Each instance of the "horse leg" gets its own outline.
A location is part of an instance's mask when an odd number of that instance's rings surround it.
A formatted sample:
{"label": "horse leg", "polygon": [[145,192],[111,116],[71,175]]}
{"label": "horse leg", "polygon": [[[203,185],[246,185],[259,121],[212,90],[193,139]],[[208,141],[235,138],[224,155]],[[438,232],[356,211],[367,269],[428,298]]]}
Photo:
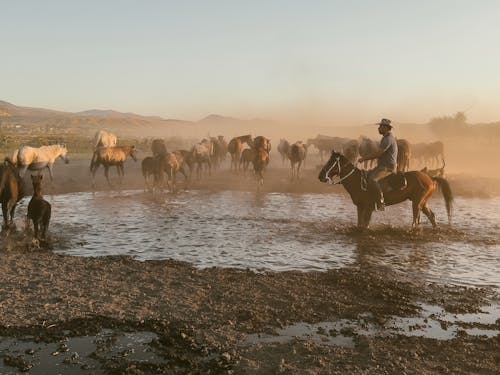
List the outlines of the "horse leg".
{"label": "horse leg", "polygon": [[366,208],[365,215],[365,222],[366,228],[368,228],[370,223],[373,211],[374,211],[373,206],[370,206]]}
{"label": "horse leg", "polygon": [[95,188],[95,177],[97,170],[98,169],[100,164],[98,162],[91,167],[92,181],[92,188]]}
{"label": "horse leg", "polygon": [[302,161],[301,159],[298,163],[297,168],[297,180],[301,179],[300,178],[300,169],[302,162]]}
{"label": "horse leg", "polygon": [[422,212],[427,216],[433,227],[434,228],[438,227],[437,226],[435,219],[435,215],[428,205],[428,203],[425,203],[422,208]]}
{"label": "horse leg", "polygon": [[21,178],[24,177],[25,174],[28,168],[28,166],[27,165],[23,165],[22,167],[18,169],[19,174]]}
{"label": "horse leg", "polygon": [[176,193],[176,173],[173,169],[171,172],[172,186],[172,192],[175,193]]}
{"label": "horse leg", "polygon": [[420,214],[421,208],[419,207],[420,205],[420,200],[413,200],[412,203],[413,217],[412,228],[417,228],[420,224]]}
{"label": "horse leg", "polygon": [[10,216],[9,221],[9,225],[13,225],[14,221],[14,215],[17,203],[15,199],[11,199],[11,201],[9,201],[9,210]]}
{"label": "horse leg", "polygon": [[40,225],[39,220],[33,220],[34,228],[34,237],[37,239],[39,239],[39,229]]}
{"label": "horse leg", "polygon": [[184,181],[185,189],[187,189],[188,183],[188,177],[184,169],[184,166],[179,169],[179,171],[183,174],[184,178]]}
{"label": "horse leg", "polygon": [[53,166],[52,164],[48,164],[47,166],[47,170],[48,168],[51,183],[51,187],[52,189],[54,188],[53,181],[52,166]]}
{"label": "horse leg", "polygon": [[119,182],[120,186],[122,186],[123,179],[124,175],[124,167],[123,163],[120,163],[118,166]]}
{"label": "horse leg", "polygon": [[112,185],[109,178],[109,167],[108,165],[104,165],[104,173],[108,183],[109,187],[112,188]]}
{"label": "horse leg", "polygon": [[2,229],[7,229],[8,227],[8,210],[7,203],[3,202],[5,203],[2,203],[2,208],[3,220],[3,224]]}
{"label": "horse leg", "polygon": [[363,226],[363,210],[362,206],[357,205],[357,224],[358,228],[362,228]]}

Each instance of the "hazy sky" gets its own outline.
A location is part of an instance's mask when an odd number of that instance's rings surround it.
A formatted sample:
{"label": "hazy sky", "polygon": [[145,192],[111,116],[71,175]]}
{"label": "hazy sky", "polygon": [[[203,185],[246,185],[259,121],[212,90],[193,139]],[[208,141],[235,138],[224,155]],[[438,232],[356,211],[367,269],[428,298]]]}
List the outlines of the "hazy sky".
{"label": "hazy sky", "polygon": [[212,113],[245,118],[263,117],[300,122],[346,124],[373,122],[381,117],[389,117],[398,122],[424,122],[433,117],[465,110],[470,122],[500,121],[500,0],[342,1],[235,1],[104,1],[47,1],[2,1],[0,15],[0,99],[19,105],[73,111],[98,108],[195,120]]}

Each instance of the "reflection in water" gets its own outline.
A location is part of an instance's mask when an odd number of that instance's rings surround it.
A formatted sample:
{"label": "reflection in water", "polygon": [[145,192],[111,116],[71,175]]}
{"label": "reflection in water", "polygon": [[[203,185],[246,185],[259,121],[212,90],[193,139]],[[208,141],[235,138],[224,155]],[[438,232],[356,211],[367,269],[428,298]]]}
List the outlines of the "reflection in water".
{"label": "reflection in water", "polygon": [[[457,199],[453,227],[448,227],[445,208],[440,196],[431,202],[442,228],[433,231],[425,220],[423,231],[411,232],[411,206],[404,204],[388,207],[386,211],[374,213],[371,230],[361,233],[355,229],[356,211],[350,200],[344,195],[260,193],[230,191],[216,192],[194,191],[154,198],[140,191],[77,193],[49,197],[53,211],[50,233],[55,251],[81,256],[130,255],[142,260],[153,259],[174,259],[190,262],[199,267],[220,266],[280,271],[287,270],[322,270],[344,267],[386,267],[413,277],[454,284],[500,286],[500,276],[497,271],[500,258],[500,199],[481,200],[477,199]],[[23,218],[25,205],[21,205],[17,218]]]}

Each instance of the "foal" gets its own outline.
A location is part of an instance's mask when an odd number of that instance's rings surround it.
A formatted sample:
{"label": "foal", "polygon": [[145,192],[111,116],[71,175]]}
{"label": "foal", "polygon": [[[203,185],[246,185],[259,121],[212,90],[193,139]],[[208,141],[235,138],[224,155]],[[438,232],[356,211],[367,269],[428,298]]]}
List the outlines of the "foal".
{"label": "foal", "polygon": [[34,227],[34,235],[37,240],[45,240],[46,236],[46,232],[48,227],[51,215],[51,207],[50,203],[45,200],[42,195],[41,188],[41,182],[43,178],[43,175],[33,175],[31,176],[33,187],[33,196],[30,201],[28,207],[28,219],[32,220]]}

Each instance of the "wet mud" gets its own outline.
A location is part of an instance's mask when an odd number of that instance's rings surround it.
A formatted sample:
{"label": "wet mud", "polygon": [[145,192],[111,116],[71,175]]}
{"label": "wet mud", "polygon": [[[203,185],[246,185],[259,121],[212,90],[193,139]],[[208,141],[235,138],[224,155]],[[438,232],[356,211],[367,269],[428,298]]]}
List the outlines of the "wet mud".
{"label": "wet mud", "polygon": [[[408,231],[405,224],[388,222],[365,233],[357,233],[347,215],[337,223],[330,223],[321,212],[314,221],[299,221],[298,226],[277,215],[259,216],[285,224],[283,238],[299,234],[316,233],[326,244],[329,235],[356,243],[353,261],[340,262],[327,269],[290,269],[283,271],[262,268],[201,265],[169,259],[137,259],[130,255],[77,256],[60,253],[57,249],[74,246],[73,232],[98,230],[84,222],[69,224],[55,218],[50,230],[53,241],[48,248],[36,248],[19,224],[18,230],[3,234],[0,267],[0,373],[34,373],[91,374],[305,374],[388,374],[413,373],[494,374],[499,372],[500,348],[499,289],[494,276],[472,278],[462,285],[457,274],[443,279],[418,274],[436,263],[441,264],[446,260],[433,255],[431,248],[440,243],[445,247],[460,243],[478,248],[495,248],[497,226],[479,221],[483,230],[478,235],[461,226],[434,231],[424,229],[424,235]],[[316,184],[316,171],[304,171],[303,182],[291,184],[284,169],[268,179],[268,189],[288,193],[303,193],[311,185],[309,193],[344,193],[338,188]],[[236,178],[224,181],[216,174],[206,181],[193,182],[189,189],[252,191],[252,182]],[[53,194],[90,190],[81,186],[81,169],[76,168],[75,174],[59,175],[59,182],[73,180],[74,184],[56,184]],[[138,178],[124,184],[123,189],[142,189],[142,180]],[[420,244],[425,250],[406,253],[406,243]],[[413,269],[397,267],[410,258]],[[125,195],[122,201],[135,200]]]}

